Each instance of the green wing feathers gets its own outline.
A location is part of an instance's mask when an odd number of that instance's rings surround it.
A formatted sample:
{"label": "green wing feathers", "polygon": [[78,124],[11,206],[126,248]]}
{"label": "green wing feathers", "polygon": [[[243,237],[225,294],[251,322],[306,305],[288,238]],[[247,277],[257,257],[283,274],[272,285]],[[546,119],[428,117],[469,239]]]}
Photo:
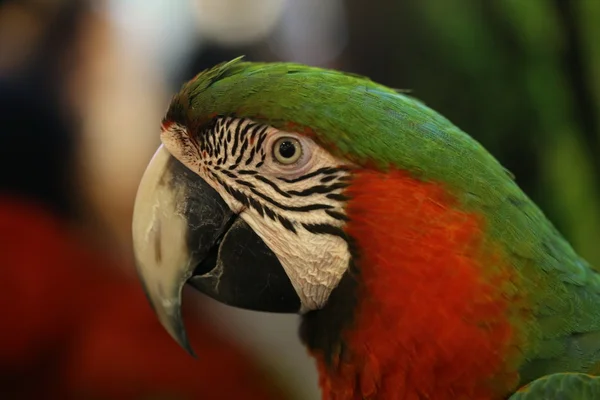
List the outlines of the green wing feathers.
{"label": "green wing feathers", "polygon": [[593,400],[600,399],[600,377],[594,377],[589,375],[578,373],[557,373],[537,379],[510,397],[509,400]]}

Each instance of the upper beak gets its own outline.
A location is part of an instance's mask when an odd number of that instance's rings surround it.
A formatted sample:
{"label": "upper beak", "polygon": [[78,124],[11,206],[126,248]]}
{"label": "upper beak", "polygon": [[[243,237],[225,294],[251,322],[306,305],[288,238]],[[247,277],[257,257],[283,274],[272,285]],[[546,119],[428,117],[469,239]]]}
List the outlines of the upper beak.
{"label": "upper beak", "polygon": [[163,326],[180,345],[193,355],[184,327],[181,312],[183,286],[189,281],[194,287],[215,299],[229,305],[261,311],[280,312],[299,312],[300,300],[290,281],[276,256],[247,224],[233,212],[217,192],[197,174],[178,161],[161,145],[148,166],[142,178],[135,201],[132,228],[134,253],[139,275],[148,298]]}

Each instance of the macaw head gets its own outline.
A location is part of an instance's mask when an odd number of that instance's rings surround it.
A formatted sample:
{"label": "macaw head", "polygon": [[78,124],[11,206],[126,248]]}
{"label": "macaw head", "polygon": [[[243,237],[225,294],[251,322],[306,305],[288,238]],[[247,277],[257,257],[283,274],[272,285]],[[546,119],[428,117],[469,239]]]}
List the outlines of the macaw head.
{"label": "macaw head", "polygon": [[[360,76],[289,63],[250,63],[236,59],[198,74],[173,99],[162,123],[161,144],[142,178],[135,205],[133,233],[136,262],[148,297],[163,325],[180,344],[191,352],[181,317],[182,288],[187,284],[224,304],[253,310],[303,314],[302,337],[309,347],[333,364],[346,358],[348,348],[358,355],[372,332],[392,332],[379,348],[371,342],[367,349],[379,358],[374,368],[397,368],[399,350],[411,354],[431,342],[439,348],[438,358],[462,357],[461,365],[480,375],[503,369],[511,377],[518,364],[516,355],[507,368],[499,348],[519,354],[519,326],[515,321],[526,306],[514,299],[515,267],[526,261],[507,262],[506,247],[523,260],[542,258],[539,243],[554,231],[539,210],[524,196],[505,169],[473,139],[419,101]],[[430,362],[415,354],[409,367],[429,377]],[[474,356],[467,360],[455,337],[468,338]],[[344,337],[344,330],[361,325],[360,334]],[[356,361],[368,366],[371,358],[365,350]],[[544,234],[535,236],[530,224],[539,224]],[[567,246],[559,238],[550,242],[563,249]],[[453,335],[438,335],[451,327]]]}

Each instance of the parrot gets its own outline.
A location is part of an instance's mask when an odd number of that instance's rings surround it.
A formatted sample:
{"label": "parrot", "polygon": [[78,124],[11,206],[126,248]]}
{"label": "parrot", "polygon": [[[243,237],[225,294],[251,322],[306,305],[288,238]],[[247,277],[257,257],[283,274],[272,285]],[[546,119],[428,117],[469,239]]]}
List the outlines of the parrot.
{"label": "parrot", "polygon": [[573,248],[541,210],[519,187],[515,178],[480,143],[417,98],[357,74],[288,62],[249,62],[240,57],[200,72],[174,95],[160,125],[161,143],[140,180],[133,211],[132,238],[139,278],[158,320],[181,347],[194,356],[181,313],[183,288],[188,286],[226,305],[253,311],[300,314],[299,336],[316,363],[323,400],[387,399],[512,399],[600,399],[600,275]]}

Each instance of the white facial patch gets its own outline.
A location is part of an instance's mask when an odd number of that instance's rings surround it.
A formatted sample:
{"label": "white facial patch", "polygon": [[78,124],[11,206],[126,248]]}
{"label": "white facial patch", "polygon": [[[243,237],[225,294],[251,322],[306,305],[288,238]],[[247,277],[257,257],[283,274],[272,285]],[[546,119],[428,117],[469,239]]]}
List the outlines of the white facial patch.
{"label": "white facial patch", "polygon": [[[163,129],[161,140],[170,153],[181,162],[204,179],[218,192],[233,211],[239,214],[277,256],[300,298],[303,312],[324,307],[331,292],[339,283],[350,262],[350,253],[346,236],[343,229],[346,220],[344,208],[346,199],[343,193],[349,182],[351,164],[331,155],[310,139],[296,133],[286,132],[245,119],[221,118],[201,132],[190,133],[184,125],[170,124]],[[286,163],[287,155],[292,162]]]}

